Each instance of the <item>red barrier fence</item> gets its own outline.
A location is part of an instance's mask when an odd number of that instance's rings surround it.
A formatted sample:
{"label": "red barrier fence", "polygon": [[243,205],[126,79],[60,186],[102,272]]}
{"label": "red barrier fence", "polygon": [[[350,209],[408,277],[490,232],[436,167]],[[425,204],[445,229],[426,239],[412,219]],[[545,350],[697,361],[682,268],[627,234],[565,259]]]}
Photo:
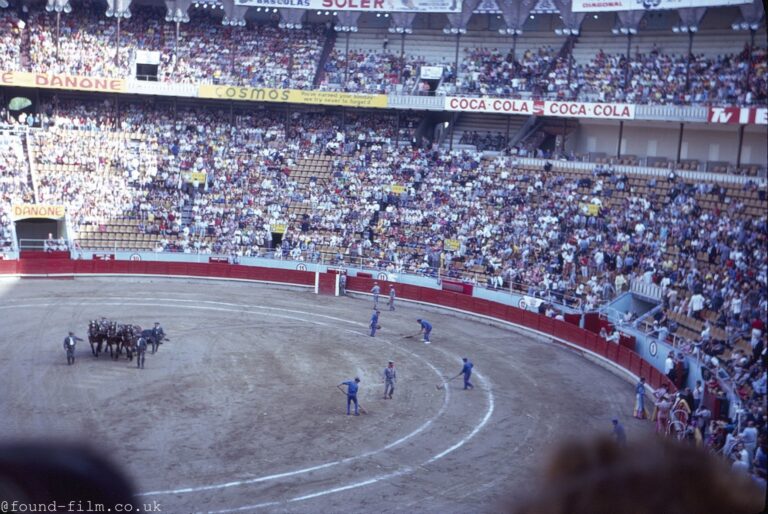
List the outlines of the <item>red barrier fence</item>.
{"label": "red barrier fence", "polygon": [[[570,323],[560,321],[529,311],[483,299],[475,298],[464,294],[378,280],[383,292],[389,291],[389,286],[394,284],[398,298],[418,301],[457,309],[498,319],[529,328],[573,344],[585,350],[596,354],[612,362],[636,375],[646,377],[647,383],[656,389],[665,382],[673,392],[676,388],[666,377],[627,346],[633,345],[635,340],[627,341],[622,345],[607,342],[594,333]],[[357,276],[348,278],[347,290],[353,292],[370,292],[374,282],[371,278]]]}
{"label": "red barrier fence", "polygon": [[[455,292],[377,280],[386,296],[390,285],[395,286],[397,297],[452,308],[501,320],[532,329],[570,343],[598,355],[639,376],[645,376],[648,384],[655,388],[666,382],[674,392],[674,386],[666,377],[633,351],[625,347],[607,342],[591,332],[569,323],[563,322],[532,312]],[[208,277],[284,283],[308,286],[314,286],[314,272],[285,269],[234,265],[219,263],[192,263],[176,262],[46,259],[32,260],[0,261],[0,274],[59,275],[117,274],[136,275],[168,275],[198,277]],[[374,280],[368,277],[355,276],[347,278],[347,291],[368,293],[373,286]]]}
{"label": "red barrier fence", "polygon": [[198,277],[209,277],[276,282],[310,286],[314,286],[314,272],[274,268],[232,265],[221,263],[195,263],[175,262],[78,260],[60,259],[38,260],[0,261],[0,274],[45,275],[106,274],[172,275]]}

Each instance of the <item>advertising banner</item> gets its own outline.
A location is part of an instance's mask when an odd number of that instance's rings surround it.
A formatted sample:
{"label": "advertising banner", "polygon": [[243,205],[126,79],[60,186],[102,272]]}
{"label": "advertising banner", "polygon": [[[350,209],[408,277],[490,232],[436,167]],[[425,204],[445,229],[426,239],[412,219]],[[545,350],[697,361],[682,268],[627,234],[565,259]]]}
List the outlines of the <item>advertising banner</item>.
{"label": "advertising banner", "polygon": [[628,104],[592,103],[588,103],[564,101],[536,101],[534,107],[534,114],[546,116],[575,117],[598,119],[617,119],[630,120],[635,118],[635,106]]}
{"label": "advertising banner", "polygon": [[571,8],[573,12],[605,12],[635,10],[662,10],[688,8],[710,7],[745,4],[746,3],[752,3],[751,0],[573,0]]}
{"label": "advertising banner", "polygon": [[197,181],[200,184],[205,184],[207,181],[207,172],[189,172],[185,174],[185,178],[187,182],[193,182]]}
{"label": "advertising banner", "polygon": [[709,123],[730,124],[753,124],[764,125],[768,124],[768,108],[750,108],[728,107],[709,107],[707,120]]}
{"label": "advertising banner", "polygon": [[420,78],[426,80],[440,80],[443,75],[443,66],[421,66],[420,71]]}
{"label": "advertising banner", "polygon": [[447,239],[447,238],[443,240],[443,245],[445,250],[448,251],[458,251],[460,248],[460,241],[456,239]]}
{"label": "advertising banner", "polygon": [[59,89],[115,93],[126,92],[126,83],[124,79],[118,79],[78,76],[60,74],[38,73],[11,71],[0,72],[0,85],[22,87]]}
{"label": "advertising banner", "polygon": [[285,233],[287,229],[287,225],[283,223],[274,223],[270,225],[270,232],[274,233],[283,234]]}
{"label": "advertising banner", "polygon": [[568,102],[540,101],[496,98],[481,98],[453,97],[447,96],[444,107],[446,111],[475,112],[503,114],[530,115],[603,119],[635,119],[635,105],[619,104]]}
{"label": "advertising banner", "polygon": [[461,0],[235,0],[236,5],[267,8],[290,8],[316,10],[345,11],[405,12],[422,12],[426,13],[453,12],[461,12]]}
{"label": "advertising banner", "polygon": [[295,103],[320,105],[355,107],[387,108],[388,104],[387,95],[360,94],[326,91],[312,91],[269,88],[258,88],[234,86],[212,85],[200,85],[198,89],[198,98],[207,98],[262,102]]}
{"label": "advertising banner", "polygon": [[393,193],[397,194],[401,194],[405,192],[406,190],[405,186],[400,184],[394,184],[390,185],[390,191]]}
{"label": "advertising banner", "polygon": [[476,98],[445,96],[444,110],[458,112],[475,112],[505,114],[512,114],[529,115],[533,114],[533,101],[529,100],[494,98]]}
{"label": "advertising banner", "polygon": [[583,213],[589,216],[599,216],[599,206],[595,204],[589,203],[581,203],[580,208]]}
{"label": "advertising banner", "polygon": [[66,212],[65,206],[61,205],[35,204],[13,204],[11,212],[11,218],[15,220],[33,218],[59,219],[64,217]]}

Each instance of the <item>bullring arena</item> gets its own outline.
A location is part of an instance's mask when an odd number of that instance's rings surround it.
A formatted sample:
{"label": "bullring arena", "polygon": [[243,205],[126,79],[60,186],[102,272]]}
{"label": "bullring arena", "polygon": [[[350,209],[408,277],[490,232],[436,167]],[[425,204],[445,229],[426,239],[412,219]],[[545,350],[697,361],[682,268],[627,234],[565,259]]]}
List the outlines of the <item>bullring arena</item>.
{"label": "bullring arena", "polygon": [[[610,419],[616,415],[625,422],[630,439],[649,429],[646,423],[631,423],[632,384],[542,335],[403,300],[394,312],[382,311],[382,330],[372,339],[366,329],[371,307],[370,296],[328,298],[313,294],[311,289],[265,284],[176,279],[80,278],[73,280],[6,280],[1,283],[0,326],[4,327],[1,386],[5,406],[0,425],[0,439],[28,438],[87,441],[120,465],[135,483],[139,503],[158,501],[165,512],[493,512],[504,501],[516,499],[531,488],[552,444],[564,438],[610,432]],[[131,361],[92,356],[87,343],[79,343],[74,367],[67,366],[60,342],[68,328],[83,338],[88,320],[101,316],[147,326],[161,320],[169,339],[140,371]],[[368,415],[345,416],[345,400],[335,386],[355,376],[361,377],[361,402]],[[436,388],[459,371],[464,355],[475,361],[475,390],[463,391],[460,378],[441,391]],[[395,362],[399,375],[393,401],[383,401],[381,372],[389,359]],[[432,345],[401,337],[418,331],[418,317],[428,318],[434,325]]]}
{"label": "bullring arena", "polygon": [[[751,513],[765,510],[768,446],[768,42],[764,1],[752,0],[359,0],[0,0],[0,514],[38,512],[533,514]],[[394,395],[384,393],[397,372]]]}

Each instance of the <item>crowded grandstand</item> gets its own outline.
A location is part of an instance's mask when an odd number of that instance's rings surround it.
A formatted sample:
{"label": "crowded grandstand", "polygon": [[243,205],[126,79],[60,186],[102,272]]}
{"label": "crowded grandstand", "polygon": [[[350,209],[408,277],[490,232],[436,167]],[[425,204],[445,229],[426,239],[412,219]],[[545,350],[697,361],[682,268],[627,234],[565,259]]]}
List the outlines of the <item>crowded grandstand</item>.
{"label": "crowded grandstand", "polygon": [[[257,0],[46,0],[0,0],[0,163],[0,255],[15,260],[30,248],[69,252],[74,260],[106,255],[118,259],[167,254],[215,257],[236,266],[271,259],[460,283],[512,295],[550,317],[599,314],[604,339],[631,336],[691,406],[677,437],[715,452],[766,488],[766,322],[768,307],[767,127],[768,98],[765,12],[761,1],[734,5],[727,1],[670,10],[576,10],[583,2],[466,0],[453,12],[360,11],[286,8]],[[57,229],[42,235],[20,221],[35,217],[24,206],[64,206]]]}

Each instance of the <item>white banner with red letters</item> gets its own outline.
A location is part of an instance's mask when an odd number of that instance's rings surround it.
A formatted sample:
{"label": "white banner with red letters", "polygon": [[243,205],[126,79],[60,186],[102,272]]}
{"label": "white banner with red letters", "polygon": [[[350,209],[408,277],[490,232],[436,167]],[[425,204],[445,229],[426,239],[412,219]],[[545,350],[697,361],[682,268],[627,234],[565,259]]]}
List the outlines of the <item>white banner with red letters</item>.
{"label": "white banner with red letters", "polygon": [[573,117],[599,119],[608,119],[631,120],[635,118],[635,106],[631,104],[599,103],[589,103],[565,101],[536,101],[534,107],[534,114],[546,116]]}
{"label": "white banner with red letters", "polygon": [[533,114],[533,101],[529,100],[493,98],[459,97],[447,96],[445,98],[444,110],[458,112],[475,112],[505,114],[510,114],[529,115]]}
{"label": "white banner with red letters", "polygon": [[343,11],[407,12],[451,12],[456,13],[461,12],[462,4],[460,0],[410,0],[406,1],[400,0],[235,0],[235,5],[270,9],[275,8],[290,8],[314,10]]}
{"label": "white banner with red letters", "polygon": [[552,116],[556,117],[630,120],[635,118],[635,106],[630,104],[596,103],[590,103],[563,101],[522,100],[518,99],[490,98],[475,98],[446,96],[444,108],[448,111],[461,112],[476,112],[502,114]]}
{"label": "white banner with red letters", "polygon": [[707,7],[711,7],[752,3],[751,0],[573,0],[571,6],[572,12],[606,12],[636,10],[663,10],[687,8]]}
{"label": "white banner with red letters", "polygon": [[707,120],[709,123],[728,124],[753,124],[764,125],[768,124],[768,108],[750,108],[728,107],[709,107]]}

